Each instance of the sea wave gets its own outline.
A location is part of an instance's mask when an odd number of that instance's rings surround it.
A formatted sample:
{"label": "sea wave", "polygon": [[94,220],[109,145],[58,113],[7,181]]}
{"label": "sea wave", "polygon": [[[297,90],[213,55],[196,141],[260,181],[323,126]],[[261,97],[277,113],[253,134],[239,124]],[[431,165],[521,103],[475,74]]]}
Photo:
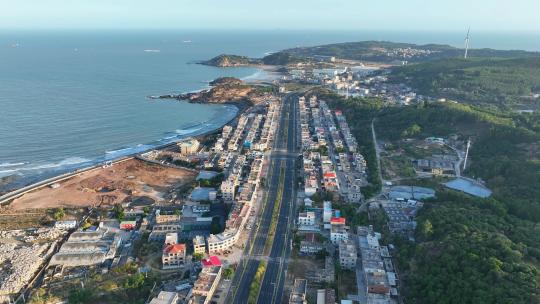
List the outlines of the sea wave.
{"label": "sea wave", "polygon": [[6,170],[0,170],[0,178],[11,175],[13,175],[13,173],[17,173],[18,170],[16,169],[8,169]]}
{"label": "sea wave", "polygon": [[27,164],[27,162],[22,162],[12,163],[7,162],[3,163],[0,163],[0,168],[11,167],[15,167],[22,166]]}
{"label": "sea wave", "polygon": [[116,150],[108,151],[104,152],[106,153],[105,160],[109,160],[125,156],[142,152],[148,150],[152,149],[155,145],[142,144],[138,144],[138,145],[130,147],[123,148]]}
{"label": "sea wave", "polygon": [[26,167],[21,168],[20,170],[28,171],[37,170],[66,167],[69,166],[92,162],[92,160],[87,158],[79,157],[69,157],[65,159],[58,162],[51,163],[47,163],[39,165]]}
{"label": "sea wave", "polygon": [[[39,172],[47,170],[67,168],[87,163],[91,163],[93,161],[91,159],[80,157],[69,157],[58,162],[43,163],[39,164],[40,163],[35,164],[30,162],[12,163],[11,166],[7,166],[8,163],[2,163],[3,167],[10,167],[10,169],[0,170],[0,177],[16,174],[22,175],[27,172]],[[11,168],[17,166],[19,168]]]}

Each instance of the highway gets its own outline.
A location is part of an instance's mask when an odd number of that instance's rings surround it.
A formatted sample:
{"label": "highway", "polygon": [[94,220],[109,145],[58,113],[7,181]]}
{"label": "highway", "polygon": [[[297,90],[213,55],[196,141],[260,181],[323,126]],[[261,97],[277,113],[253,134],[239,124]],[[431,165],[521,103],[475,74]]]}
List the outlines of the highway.
{"label": "highway", "polygon": [[[261,261],[267,261],[267,266],[258,297],[257,303],[280,303],[282,297],[288,258],[290,254],[291,244],[291,231],[296,193],[295,186],[296,180],[295,176],[297,153],[295,153],[297,144],[296,101],[296,95],[286,95],[283,99],[283,104],[277,132],[269,162],[269,167],[267,181],[268,185],[262,207],[262,215],[256,229],[244,251],[244,255],[236,270],[228,296],[227,303],[248,303],[250,286]],[[273,242],[267,241],[275,205],[280,207],[277,222],[275,235]]]}

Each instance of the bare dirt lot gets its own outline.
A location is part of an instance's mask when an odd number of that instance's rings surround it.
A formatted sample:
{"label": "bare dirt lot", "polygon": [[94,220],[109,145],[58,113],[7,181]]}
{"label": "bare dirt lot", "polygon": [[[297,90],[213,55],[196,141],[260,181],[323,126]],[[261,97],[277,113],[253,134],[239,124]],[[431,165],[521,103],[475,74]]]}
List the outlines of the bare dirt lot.
{"label": "bare dirt lot", "polygon": [[59,183],[58,188],[47,187],[28,193],[14,200],[9,207],[16,210],[38,208],[71,207],[80,207],[98,205],[111,205],[122,202],[126,199],[143,196],[151,198],[157,201],[161,200],[168,189],[192,181],[196,174],[186,170],[153,164],[136,159],[132,159],[115,164],[111,167],[86,172]]}

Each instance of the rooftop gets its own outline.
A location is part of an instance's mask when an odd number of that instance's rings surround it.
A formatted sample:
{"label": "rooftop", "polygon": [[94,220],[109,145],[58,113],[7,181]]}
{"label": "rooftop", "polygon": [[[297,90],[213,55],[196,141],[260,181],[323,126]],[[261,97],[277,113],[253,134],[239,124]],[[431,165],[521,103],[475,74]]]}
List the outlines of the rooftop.
{"label": "rooftop", "polygon": [[220,260],[217,256],[211,256],[207,259],[202,259],[201,262],[204,267],[217,266],[221,266],[222,264]]}
{"label": "rooftop", "polygon": [[186,248],[185,244],[176,244],[172,245],[168,245],[164,248],[163,253],[169,254],[173,253],[172,254],[183,252],[187,251],[186,250]]}

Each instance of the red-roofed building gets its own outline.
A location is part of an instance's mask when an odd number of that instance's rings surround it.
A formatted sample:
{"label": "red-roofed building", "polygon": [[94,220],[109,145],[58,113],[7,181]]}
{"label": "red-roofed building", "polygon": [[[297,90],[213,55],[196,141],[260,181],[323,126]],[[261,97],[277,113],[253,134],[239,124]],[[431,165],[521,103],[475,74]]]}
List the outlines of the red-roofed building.
{"label": "red-roofed building", "polygon": [[211,256],[207,259],[202,259],[201,262],[203,266],[204,267],[221,266],[223,265],[217,256]]}
{"label": "red-roofed building", "polygon": [[345,225],[346,221],[346,219],[342,217],[332,217],[330,221],[332,225]]}
{"label": "red-roofed building", "polygon": [[324,178],[336,178],[336,173],[334,172],[328,172],[323,174]]}
{"label": "red-roofed building", "polygon": [[371,285],[369,286],[368,287],[368,293],[378,294],[389,295],[390,293],[390,288],[386,286],[382,285]]}
{"label": "red-roofed building", "polygon": [[182,267],[184,265],[186,257],[186,248],[185,244],[171,244],[164,247],[162,255],[162,259],[163,269],[169,269]]}

